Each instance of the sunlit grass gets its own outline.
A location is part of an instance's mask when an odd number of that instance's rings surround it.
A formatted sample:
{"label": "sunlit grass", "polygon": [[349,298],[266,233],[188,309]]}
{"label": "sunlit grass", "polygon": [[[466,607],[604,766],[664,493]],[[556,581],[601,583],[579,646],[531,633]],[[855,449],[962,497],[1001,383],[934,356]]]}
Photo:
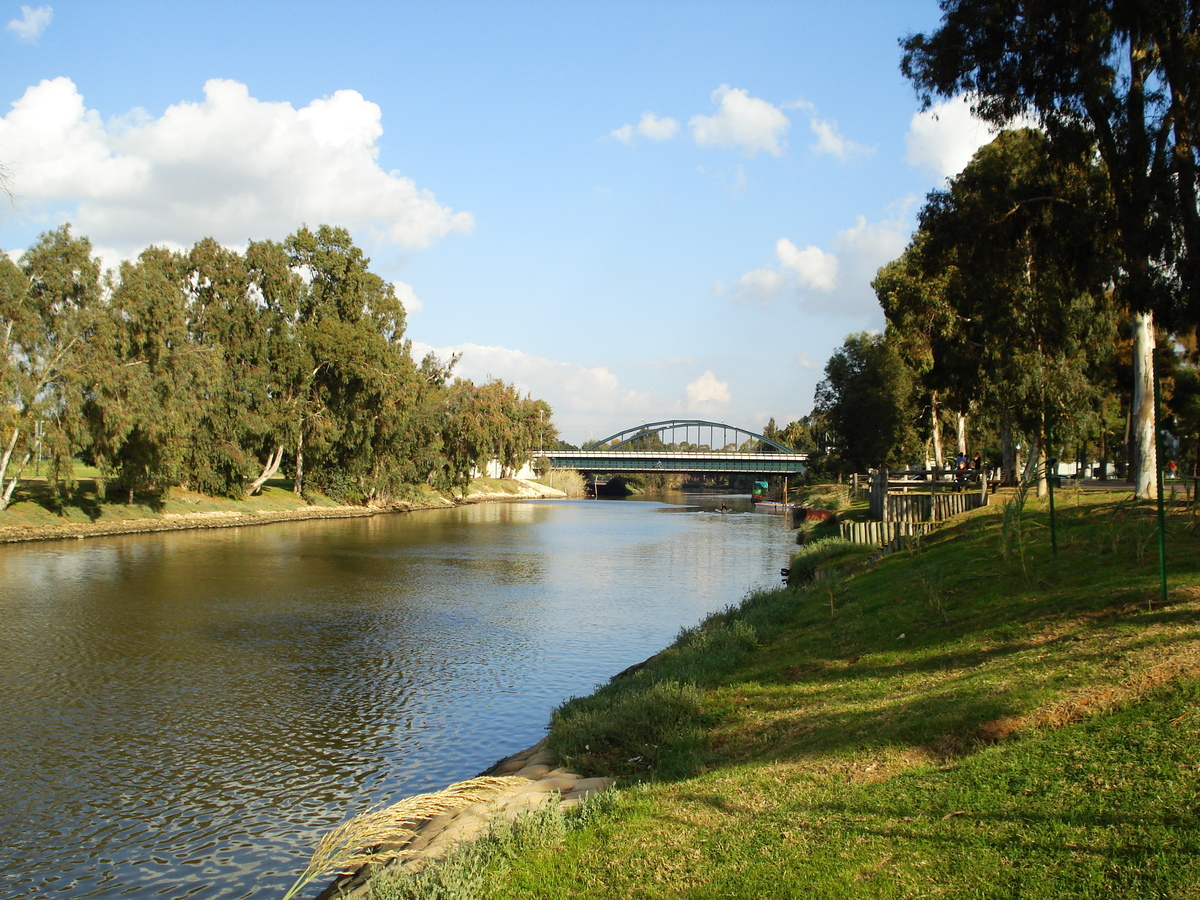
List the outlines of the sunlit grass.
{"label": "sunlit grass", "polygon": [[[1169,604],[1159,604],[1154,508],[1114,496],[1063,490],[1058,497],[1058,553],[1052,555],[1046,502],[1030,499],[1019,512],[997,505],[971,514],[861,573],[808,587],[762,593],[690,630],[644,668],[558,710],[550,741],[566,761],[589,774],[623,774],[626,786],[608,810],[546,845],[529,847],[487,877],[480,897],[1187,897],[1200,883],[1200,563],[1194,514],[1182,503],[1172,507],[1168,523]],[[662,714],[663,696],[684,698]]]}

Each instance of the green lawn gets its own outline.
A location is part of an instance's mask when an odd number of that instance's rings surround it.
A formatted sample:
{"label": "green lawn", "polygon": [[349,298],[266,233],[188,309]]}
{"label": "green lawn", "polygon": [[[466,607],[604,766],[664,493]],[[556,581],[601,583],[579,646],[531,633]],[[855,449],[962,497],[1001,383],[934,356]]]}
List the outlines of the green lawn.
{"label": "green lawn", "polygon": [[961,517],[912,549],[883,559],[877,566],[818,585],[759,594],[690,631],[648,666],[556,711],[550,740],[563,761],[579,772],[622,775],[624,788],[536,840],[486,842],[460,863],[478,874],[468,892],[449,889],[455,862],[422,883],[378,884],[375,896],[581,897],[816,898],[1200,897],[1200,537],[1193,512],[1173,505],[1168,520],[1169,603],[1160,606],[1154,509],[1117,496],[1067,490],[1057,494],[1059,553],[1051,555],[1046,502],[1005,507],[1003,494],[992,507]]}

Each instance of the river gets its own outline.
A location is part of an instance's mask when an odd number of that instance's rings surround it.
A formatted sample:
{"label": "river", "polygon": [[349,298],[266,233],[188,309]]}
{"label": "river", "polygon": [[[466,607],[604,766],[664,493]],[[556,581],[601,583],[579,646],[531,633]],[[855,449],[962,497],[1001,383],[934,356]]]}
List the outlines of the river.
{"label": "river", "polygon": [[466,778],[542,738],[552,708],[667,645],[682,628],[741,598],[751,586],[776,585],[794,537],[779,517],[749,513],[749,500],[688,494],[651,501],[569,501],[492,504],[375,517],[0,547],[0,894],[6,897],[277,898],[295,877],[320,834],[352,813]]}

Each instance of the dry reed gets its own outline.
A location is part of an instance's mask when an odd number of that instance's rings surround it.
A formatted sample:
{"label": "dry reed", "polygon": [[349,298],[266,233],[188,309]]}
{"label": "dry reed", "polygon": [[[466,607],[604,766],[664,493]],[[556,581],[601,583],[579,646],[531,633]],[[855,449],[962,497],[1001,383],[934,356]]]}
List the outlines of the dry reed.
{"label": "dry reed", "polygon": [[524,777],[508,776],[504,777],[482,777],[454,784],[440,791],[413,796],[388,807],[367,811],[338,825],[320,840],[307,866],[282,899],[289,900],[321,874],[337,871],[352,871],[370,863],[379,863],[398,858],[401,852],[400,845],[415,836],[418,825],[436,816],[461,809],[476,803],[488,801],[529,781]]}

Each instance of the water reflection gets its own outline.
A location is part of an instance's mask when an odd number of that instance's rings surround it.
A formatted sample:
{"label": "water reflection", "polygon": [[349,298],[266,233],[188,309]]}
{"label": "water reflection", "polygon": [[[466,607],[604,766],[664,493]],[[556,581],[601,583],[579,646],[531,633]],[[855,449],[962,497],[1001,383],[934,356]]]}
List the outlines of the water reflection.
{"label": "water reflection", "polygon": [[552,706],[661,648],[683,626],[740,597],[751,583],[774,583],[792,537],[777,518],[712,512],[723,499],[687,498],[691,510],[649,502],[583,502],[489,505],[411,515],[0,548],[0,778],[9,790],[0,812],[0,872],[8,896],[252,897],[276,894],[286,887],[318,834],[349,812],[405,793],[438,788],[539,739]]}

